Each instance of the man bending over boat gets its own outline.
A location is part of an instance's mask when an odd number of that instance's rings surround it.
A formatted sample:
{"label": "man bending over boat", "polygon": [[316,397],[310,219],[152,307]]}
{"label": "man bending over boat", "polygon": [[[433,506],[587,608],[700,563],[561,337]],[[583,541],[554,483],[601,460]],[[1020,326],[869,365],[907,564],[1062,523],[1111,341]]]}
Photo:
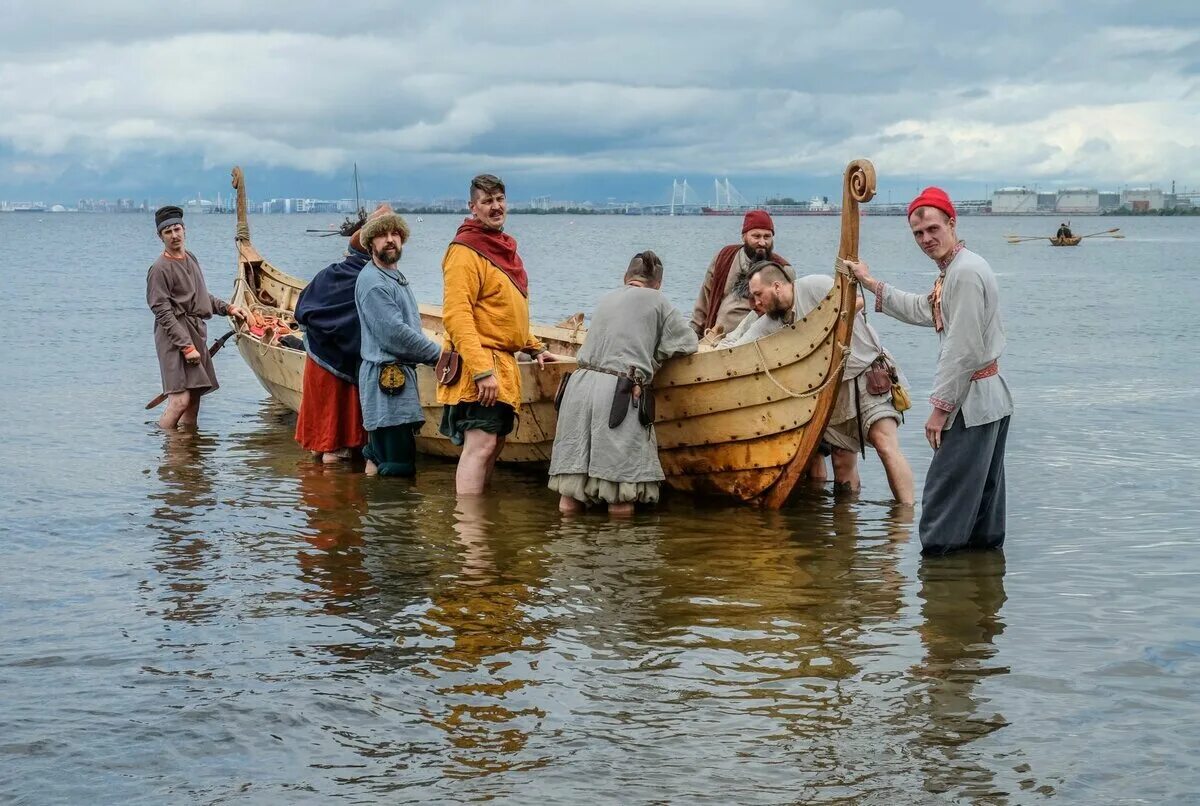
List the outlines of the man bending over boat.
{"label": "man bending over boat", "polygon": [[456,488],[458,495],[480,495],[487,486],[507,436],[514,429],[516,412],[521,400],[521,380],[515,352],[526,352],[540,364],[559,360],[529,331],[528,278],[514,238],[502,230],[508,215],[504,183],[494,175],[482,174],[471,181],[469,208],[472,214],[458,229],[443,258],[443,320],[446,350],[459,356],[458,372],[449,370],[438,380],[437,401],[444,405],[440,431],[462,449],[456,473]]}
{"label": "man bending over boat", "polygon": [[185,246],[186,234],[182,209],[176,206],[163,206],[155,212],[156,229],[165,249],[148,270],[146,300],[155,317],[154,336],[164,393],[169,394],[166,409],[157,424],[169,431],[179,426],[194,427],[197,423],[201,396],[219,388],[214,366],[208,351],[206,321],[214,315],[246,319],[248,314],[238,306],[231,305],[209,293],[198,260]]}
{"label": "man bending over boat", "polygon": [[651,251],[635,254],[624,276],[624,285],[599,300],[586,340],[578,355],[579,369],[570,375],[559,411],[548,486],[560,494],[560,510],[567,514],[581,512],[585,504],[607,503],[610,515],[626,516],[632,513],[636,503],[657,503],[663,474],[658,455],[653,420],[652,382],[655,372],[668,357],[695,353],[699,344],[685,317],[670,304],[661,290],[663,268],[661,260]]}
{"label": "man bending over boat", "polygon": [[875,294],[875,309],[909,324],[934,327],[939,339],[939,353],[931,398],[932,411],[925,425],[925,436],[935,452],[925,480],[919,531],[924,554],[942,554],[962,548],[1001,548],[1005,538],[1005,495],[1004,452],[1013,402],[997,362],[1007,343],[1000,313],[998,283],[988,263],[957,240],[955,208],[944,190],[929,186],[908,206],[908,223],[919,248],[938,266],[939,274],[929,294],[903,292],[873,277],[866,262],[846,262],[863,286]]}
{"label": "man bending over boat", "polygon": [[[863,438],[873,446],[883,465],[893,496],[900,505],[911,506],[914,500],[912,471],[899,446],[898,427],[903,418],[892,393],[892,380],[906,388],[907,383],[890,354],[883,347],[877,333],[861,311],[856,313],[851,344],[837,398],[823,439],[830,445],[835,484],[851,490],[858,490],[861,484],[857,464],[857,453],[865,450]],[[824,302],[834,287],[834,279],[828,275],[809,275],[792,280],[783,267],[773,261],[761,261],[750,269],[749,286],[753,301],[765,312],[744,333],[734,346],[755,341],[779,330],[808,315]]]}
{"label": "man bending over boat", "polygon": [[364,426],[368,432],[368,441],[364,451],[367,475],[414,477],[416,470],[416,435],[425,420],[419,399],[415,366],[420,363],[435,365],[441,352],[440,345],[424,335],[417,303],[407,279],[397,266],[410,231],[404,219],[389,210],[372,215],[359,232],[361,240],[372,259],[359,273],[355,287],[355,300],[361,328],[361,363],[358,373],[358,386]]}
{"label": "man bending over boat", "polygon": [[725,246],[715,256],[709,266],[692,315],[691,326],[698,337],[703,337],[707,331],[714,330],[724,334],[731,333],[751,310],[748,287],[749,269],[757,261],[770,259],[783,266],[789,265],[785,259],[773,252],[774,226],[770,215],[764,210],[752,210],[744,216],[741,243]]}
{"label": "man bending over boat", "polygon": [[[297,442],[326,464],[350,459],[352,452],[366,445],[358,388],[361,342],[359,317],[355,297],[356,283],[363,268],[372,260],[361,241],[360,230],[353,233],[344,259],[321,270],[301,291],[295,310],[296,322],[304,328],[306,356],[303,379],[303,392],[295,432]],[[371,216],[377,218],[393,211],[382,204]]]}

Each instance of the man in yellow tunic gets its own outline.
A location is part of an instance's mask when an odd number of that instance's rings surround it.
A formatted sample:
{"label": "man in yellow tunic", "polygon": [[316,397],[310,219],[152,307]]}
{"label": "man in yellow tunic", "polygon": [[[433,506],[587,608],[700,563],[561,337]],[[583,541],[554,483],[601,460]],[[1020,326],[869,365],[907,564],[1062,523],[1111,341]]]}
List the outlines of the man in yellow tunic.
{"label": "man in yellow tunic", "polygon": [[528,279],[514,239],[502,231],[507,217],[505,186],[499,178],[485,173],[471,180],[469,208],[473,216],[465,220],[444,255],[443,349],[458,351],[462,368],[456,382],[438,386],[437,399],[444,406],[440,431],[463,448],[456,473],[456,490],[459,495],[478,495],[486,489],[507,435],[512,432],[521,398],[520,374],[515,353],[526,352],[541,364],[559,359],[530,333],[528,304]]}

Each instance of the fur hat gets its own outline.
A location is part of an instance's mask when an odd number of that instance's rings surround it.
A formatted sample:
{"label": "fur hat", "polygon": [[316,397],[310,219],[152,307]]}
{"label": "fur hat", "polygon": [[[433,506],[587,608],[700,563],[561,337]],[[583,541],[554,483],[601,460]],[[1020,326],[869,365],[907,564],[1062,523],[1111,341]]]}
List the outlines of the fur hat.
{"label": "fur hat", "polygon": [[404,219],[393,211],[389,204],[381,204],[369,217],[357,234],[364,252],[370,253],[370,245],[373,238],[394,231],[400,233],[402,243],[406,243],[410,234],[410,230]]}
{"label": "fur hat", "polygon": [[751,229],[760,229],[769,230],[773,235],[775,230],[772,219],[768,212],[764,210],[758,209],[747,212],[744,218],[742,233],[743,235]]}
{"label": "fur hat", "polygon": [[183,224],[183,211],[180,207],[172,205],[167,205],[159,208],[155,213],[156,232],[161,233],[162,230],[175,224]]}

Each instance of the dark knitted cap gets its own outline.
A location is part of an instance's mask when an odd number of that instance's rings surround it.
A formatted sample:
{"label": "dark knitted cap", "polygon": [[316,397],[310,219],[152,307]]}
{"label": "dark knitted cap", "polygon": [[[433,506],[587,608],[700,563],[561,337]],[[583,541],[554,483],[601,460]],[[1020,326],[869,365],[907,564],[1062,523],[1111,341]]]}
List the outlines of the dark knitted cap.
{"label": "dark knitted cap", "polygon": [[155,213],[156,231],[160,233],[164,229],[175,224],[183,224],[183,212],[180,207],[172,205],[160,207]]}

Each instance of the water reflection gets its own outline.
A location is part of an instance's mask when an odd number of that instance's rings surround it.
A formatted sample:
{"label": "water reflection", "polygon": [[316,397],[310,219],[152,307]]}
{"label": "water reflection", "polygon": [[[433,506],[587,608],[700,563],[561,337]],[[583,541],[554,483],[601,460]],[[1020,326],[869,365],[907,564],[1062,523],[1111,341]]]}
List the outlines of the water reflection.
{"label": "water reflection", "polygon": [[920,733],[920,766],[927,792],[974,798],[998,798],[1005,793],[996,791],[993,771],[980,762],[980,752],[970,745],[1009,724],[1002,714],[986,710],[990,700],[977,689],[988,676],[1008,674],[1008,666],[990,663],[997,650],[994,641],[1006,627],[999,613],[1006,599],[1004,586],[1005,560],[1003,552],[976,552],[923,561],[919,572],[922,621],[919,632],[926,656],[912,672],[926,682],[916,705],[923,718]]}
{"label": "water reflection", "polygon": [[308,463],[297,466],[301,509],[307,522],[300,531],[307,545],[298,552],[300,579],[308,585],[304,600],[319,602],[323,613],[331,615],[354,615],[360,609],[363,598],[375,590],[372,577],[363,564],[363,521],[368,509],[362,475],[346,472],[344,468]]}
{"label": "water reflection", "polygon": [[178,431],[163,434],[162,458],[156,471],[163,488],[148,497],[155,502],[149,526],[162,532],[155,544],[153,567],[163,581],[165,589],[158,595],[161,617],[171,621],[199,622],[212,618],[221,608],[221,599],[205,595],[211,580],[208,568],[221,557],[221,546],[209,536],[212,527],[207,518],[217,507],[209,460],[217,445],[215,437],[198,431]]}

